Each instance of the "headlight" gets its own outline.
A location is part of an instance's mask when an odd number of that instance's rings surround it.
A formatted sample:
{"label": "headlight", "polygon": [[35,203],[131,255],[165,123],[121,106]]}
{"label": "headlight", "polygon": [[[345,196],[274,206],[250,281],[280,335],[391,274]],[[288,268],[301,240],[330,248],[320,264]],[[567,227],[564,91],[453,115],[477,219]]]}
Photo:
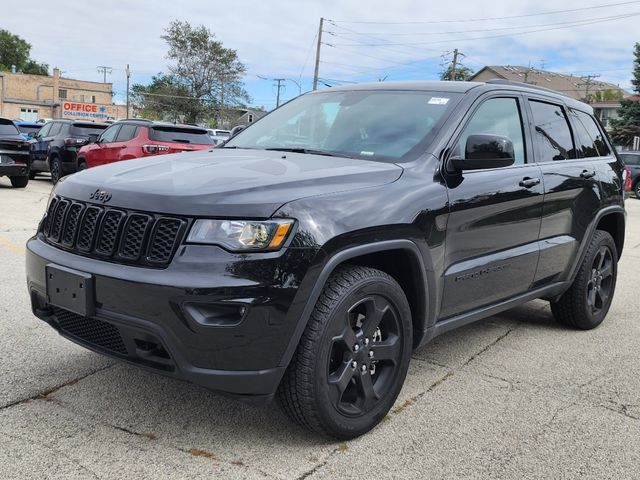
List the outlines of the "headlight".
{"label": "headlight", "polygon": [[295,221],[290,219],[261,221],[223,220],[197,219],[193,225],[187,239],[187,243],[213,244],[221,246],[229,250],[235,251],[258,250],[277,250],[282,246]]}

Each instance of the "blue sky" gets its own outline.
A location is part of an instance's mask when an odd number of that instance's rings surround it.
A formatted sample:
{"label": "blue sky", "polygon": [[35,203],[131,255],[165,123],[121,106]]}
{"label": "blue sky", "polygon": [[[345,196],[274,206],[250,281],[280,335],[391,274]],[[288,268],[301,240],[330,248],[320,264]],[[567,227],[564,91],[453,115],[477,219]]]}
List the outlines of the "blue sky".
{"label": "blue sky", "polygon": [[[131,65],[133,83],[147,83],[154,73],[167,70],[166,46],[159,36],[171,20],[178,19],[208,26],[227,47],[234,48],[247,67],[246,86],[256,105],[270,109],[275,106],[275,88],[272,81],[260,78],[287,78],[280,97],[284,102],[298,94],[297,81],[305,92],[311,88],[316,36],[320,17],[326,18],[321,54],[320,75],[330,85],[361,81],[437,79],[442,68],[443,56],[455,48],[464,53],[463,64],[477,70],[486,65],[520,65],[579,75],[600,74],[599,80],[615,83],[629,90],[633,43],[638,40],[637,29],[640,12],[640,2],[620,2],[603,0],[558,2],[554,0],[521,1],[495,0],[490,3],[465,0],[435,3],[418,0],[352,0],[348,2],[333,0],[209,1],[183,0],[179,2],[135,0],[113,0],[107,2],[61,0],[55,1],[32,0],[26,4],[9,3],[3,6],[0,26],[27,39],[33,45],[32,57],[60,68],[67,77],[101,81],[96,65],[108,65],[114,68],[107,80],[113,82],[117,101],[124,100],[126,63]],[[551,14],[559,10],[575,10]]]}

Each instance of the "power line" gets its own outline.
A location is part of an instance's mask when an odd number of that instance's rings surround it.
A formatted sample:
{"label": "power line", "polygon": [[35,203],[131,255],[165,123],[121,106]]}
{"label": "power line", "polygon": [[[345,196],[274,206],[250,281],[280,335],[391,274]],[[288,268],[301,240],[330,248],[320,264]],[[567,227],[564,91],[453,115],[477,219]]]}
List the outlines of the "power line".
{"label": "power line", "polygon": [[510,16],[498,17],[477,18],[473,19],[447,20],[421,21],[395,22],[363,21],[332,20],[330,21],[338,23],[359,24],[393,25],[424,24],[458,23],[486,21],[503,20],[547,15],[551,15],[563,13],[567,13],[597,9],[620,6],[640,3],[640,0],[634,0],[636,1],[631,1],[616,3],[604,4],[587,7],[534,13]]}
{"label": "power line", "polygon": [[459,41],[472,41],[525,35],[535,33],[578,27],[614,21],[617,20],[626,19],[640,15],[640,12],[635,12],[595,21],[586,21],[583,23],[577,23],[565,26],[540,29],[496,35],[458,39],[451,39],[426,42],[404,43],[395,43],[365,44],[360,43],[344,44],[336,43],[329,45],[333,47],[356,47],[403,46],[432,45],[445,43],[449,43],[454,40]]}
{"label": "power line", "polygon": [[[527,28],[531,28],[546,27],[564,25],[571,25],[590,21],[621,18],[627,16],[619,14],[603,17],[595,17],[576,20],[542,24],[524,25],[470,30],[468,29],[455,31],[439,32],[415,32],[409,33],[405,32],[399,33],[383,33],[359,32],[351,30],[347,33],[326,31],[328,33],[336,36],[353,35],[358,35],[373,38],[372,35],[397,36],[421,36],[444,35],[449,35],[469,33],[477,33],[510,30],[515,30]],[[408,45],[414,45],[410,43]]]}

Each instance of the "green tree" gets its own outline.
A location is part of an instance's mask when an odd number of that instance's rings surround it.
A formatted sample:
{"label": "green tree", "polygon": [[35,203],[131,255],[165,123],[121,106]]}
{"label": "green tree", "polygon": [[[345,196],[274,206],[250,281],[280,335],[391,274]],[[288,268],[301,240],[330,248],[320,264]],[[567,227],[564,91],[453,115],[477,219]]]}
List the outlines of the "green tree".
{"label": "green tree", "polygon": [[242,82],[242,78],[247,68],[239,61],[236,50],[225,48],[222,44],[209,29],[204,26],[192,27],[188,22],[178,21],[172,21],[162,37],[168,43],[169,49],[167,57],[172,63],[168,68],[173,77],[186,87],[192,96],[217,107],[219,109],[244,104],[250,100]]}
{"label": "green tree", "polygon": [[15,35],[4,29],[0,29],[0,70],[8,71],[15,66],[16,70],[27,74],[48,75],[48,64],[39,63],[30,58],[31,45],[19,36]]}
{"label": "green tree", "polygon": [[459,64],[455,70],[455,75],[453,75],[453,69],[451,64],[445,70],[441,71],[440,76],[440,80],[445,80],[468,81],[475,72],[470,68]]}
{"label": "green tree", "polygon": [[[617,144],[625,146],[632,144],[634,136],[640,136],[640,102],[637,97],[634,99],[621,99],[621,107],[618,111],[618,118],[611,121],[613,128],[611,134],[613,141]],[[631,82],[634,87],[634,92],[640,96],[640,43],[635,43],[634,48],[634,59]]]}
{"label": "green tree", "polygon": [[149,85],[134,84],[131,90],[133,103],[138,109],[141,116],[156,120],[179,121],[192,123],[212,112],[212,107],[205,100],[193,97],[192,93],[189,88],[173,75],[160,73],[153,77]]}

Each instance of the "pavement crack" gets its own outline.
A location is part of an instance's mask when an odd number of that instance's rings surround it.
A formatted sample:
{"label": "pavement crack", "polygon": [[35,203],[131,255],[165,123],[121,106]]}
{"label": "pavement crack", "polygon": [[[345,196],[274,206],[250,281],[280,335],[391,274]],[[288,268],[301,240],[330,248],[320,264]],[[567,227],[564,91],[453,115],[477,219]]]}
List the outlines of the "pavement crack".
{"label": "pavement crack", "polygon": [[495,340],[487,345],[482,349],[476,353],[471,356],[462,366],[463,367],[468,365],[474,360],[494,346],[505,338],[516,329],[515,327],[508,330],[508,331],[501,335]]}
{"label": "pavement crack", "polygon": [[86,374],[45,390],[29,397],[16,400],[0,407],[0,411],[35,400],[50,400],[50,396],[66,386],[71,386],[88,377],[112,367],[117,363],[113,363],[91,371]]}
{"label": "pavement crack", "polygon": [[78,467],[82,470],[88,473],[94,478],[98,480],[101,480],[101,478],[97,473],[68,454],[63,451],[51,446],[44,443],[38,442],[32,439],[28,438],[18,435],[14,435],[4,432],[0,432],[0,434],[15,440],[24,441],[31,444],[50,451],[70,461],[74,465]]}

